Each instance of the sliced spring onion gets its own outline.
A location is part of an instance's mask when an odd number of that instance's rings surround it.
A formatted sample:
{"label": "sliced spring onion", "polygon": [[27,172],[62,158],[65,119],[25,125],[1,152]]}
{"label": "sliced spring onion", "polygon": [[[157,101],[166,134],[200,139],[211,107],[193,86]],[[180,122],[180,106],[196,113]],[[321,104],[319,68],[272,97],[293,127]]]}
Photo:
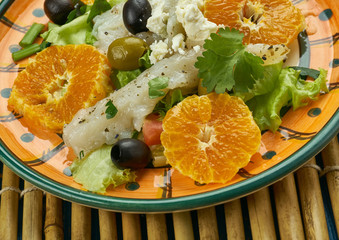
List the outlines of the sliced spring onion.
{"label": "sliced spring onion", "polygon": [[31,45],[26,47],[26,48],[20,50],[12,53],[12,57],[14,61],[18,61],[25,58],[30,56],[40,51],[41,51],[41,46],[38,44],[35,43]]}
{"label": "sliced spring onion", "polygon": [[23,38],[19,43],[20,46],[24,48],[27,47],[33,43],[37,37],[44,27],[44,25],[39,23],[33,23],[32,25],[26,33]]}

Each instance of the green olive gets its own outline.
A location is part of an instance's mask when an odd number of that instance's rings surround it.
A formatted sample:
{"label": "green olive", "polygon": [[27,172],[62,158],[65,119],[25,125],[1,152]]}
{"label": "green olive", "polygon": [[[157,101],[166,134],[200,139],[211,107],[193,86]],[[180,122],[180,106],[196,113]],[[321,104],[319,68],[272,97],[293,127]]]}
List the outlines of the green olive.
{"label": "green olive", "polygon": [[148,47],[147,43],[141,39],[136,37],[123,37],[125,38],[120,38],[113,41],[110,45],[108,49],[107,56],[110,63],[113,69],[120,70],[134,70],[140,67],[139,58],[143,56],[146,51],[147,51]]}

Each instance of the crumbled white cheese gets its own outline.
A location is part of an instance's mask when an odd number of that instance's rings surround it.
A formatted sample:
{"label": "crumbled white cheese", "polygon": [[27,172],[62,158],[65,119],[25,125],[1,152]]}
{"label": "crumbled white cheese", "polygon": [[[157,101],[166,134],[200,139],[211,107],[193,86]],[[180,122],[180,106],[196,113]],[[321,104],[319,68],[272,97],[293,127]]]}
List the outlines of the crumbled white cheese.
{"label": "crumbled white cheese", "polygon": [[172,48],[174,52],[178,52],[183,55],[185,54],[185,37],[182,33],[178,33],[180,34],[175,35],[172,40]]}
{"label": "crumbled white cheese", "polygon": [[201,46],[197,45],[193,47],[194,51],[197,53],[201,50]]}
{"label": "crumbled white cheese", "polygon": [[214,23],[207,20],[204,16],[200,9],[203,7],[203,0],[179,0],[176,8],[176,12],[177,18],[184,28],[188,39],[193,42],[197,42],[202,41],[209,38],[210,34],[217,32],[218,26]]}
{"label": "crumbled white cheese", "polygon": [[156,41],[152,44],[151,44],[150,48],[152,51],[150,56],[150,60],[152,64],[154,64],[159,61],[163,59],[166,55],[169,52],[167,43],[161,40],[160,41]]}
{"label": "crumbled white cheese", "polygon": [[151,31],[155,33],[164,38],[168,37],[167,30],[167,23],[169,16],[168,10],[166,5],[166,1],[162,0],[149,0],[150,4],[152,8],[152,13],[151,17],[147,20],[147,25],[146,27]]}

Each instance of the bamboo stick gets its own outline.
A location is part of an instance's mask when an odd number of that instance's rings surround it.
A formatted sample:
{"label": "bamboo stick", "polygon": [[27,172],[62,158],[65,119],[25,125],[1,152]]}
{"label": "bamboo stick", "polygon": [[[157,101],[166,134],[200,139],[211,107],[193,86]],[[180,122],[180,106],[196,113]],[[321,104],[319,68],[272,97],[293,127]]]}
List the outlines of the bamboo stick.
{"label": "bamboo stick", "polygon": [[[301,204],[304,222],[304,227],[307,239],[320,239],[324,240],[329,239],[328,231],[327,230],[327,226],[322,198],[319,180],[318,171],[310,167],[303,167],[297,171],[297,176],[299,191],[300,200]],[[312,164],[315,165],[315,160],[313,157],[308,164]]]}
{"label": "bamboo stick", "polygon": [[240,198],[232,201],[225,204],[224,203],[225,213],[226,226],[227,238],[230,239],[240,239],[238,240],[245,239],[245,237],[244,228],[242,214]]}
{"label": "bamboo stick", "polygon": [[272,210],[270,199],[269,190],[268,188],[265,188],[247,197],[247,200],[249,213],[252,236],[254,240],[258,239],[263,240],[269,239],[270,240],[276,239],[276,235]]}
{"label": "bamboo stick", "polygon": [[137,214],[122,213],[122,219],[123,235],[123,239],[126,240],[136,240],[141,239],[140,219],[139,215]]}
{"label": "bamboo stick", "polygon": [[62,200],[50,194],[46,194],[46,211],[44,228],[45,238],[47,240],[59,240],[64,239],[63,225],[62,206]]}
{"label": "bamboo stick", "polygon": [[294,178],[294,174],[290,174],[282,180],[273,185],[274,195],[276,207],[280,236],[282,240],[287,239],[294,239],[298,240],[300,239],[304,239],[304,233],[298,200],[297,192]]}
{"label": "bamboo stick", "polygon": [[147,231],[148,239],[151,240],[155,240],[160,239],[164,240],[168,239],[166,223],[166,219],[165,214],[147,214],[146,217],[147,227]]}
{"label": "bamboo stick", "polygon": [[[0,239],[13,240],[17,240],[18,220],[18,209],[19,193],[12,190],[2,192],[1,198],[0,219]],[[4,165],[3,168],[2,186],[2,190],[8,188],[19,189],[19,179],[9,168]]]}
{"label": "bamboo stick", "polygon": [[198,220],[200,239],[203,240],[215,240],[219,239],[216,216],[215,207],[209,207],[207,208],[201,209],[197,211],[198,213]]}
{"label": "bamboo stick", "polygon": [[99,221],[100,235],[100,239],[103,240],[116,240],[117,238],[117,231],[116,218],[116,214],[113,212],[111,212],[103,210],[99,210]]}
{"label": "bamboo stick", "polygon": [[[326,176],[327,183],[332,206],[335,223],[339,235],[339,180],[339,172],[337,169],[336,171],[332,171],[327,173]],[[339,167],[339,146],[337,138],[334,138],[322,152],[322,156],[324,164],[325,169],[331,167],[335,166]]]}
{"label": "bamboo stick", "polygon": [[74,203],[72,203],[72,217],[71,236],[72,240],[90,240],[91,238],[91,209],[87,207]]}
{"label": "bamboo stick", "polygon": [[31,239],[37,240],[42,239],[42,223],[43,193],[41,190],[35,189],[33,185],[26,181],[25,182],[24,187],[25,191],[23,203],[23,214],[22,235],[22,239],[25,240],[33,240]]}
{"label": "bamboo stick", "polygon": [[192,221],[191,217],[190,212],[179,212],[177,213],[173,213],[173,222],[175,238],[177,240],[194,240],[194,236],[193,229]]}

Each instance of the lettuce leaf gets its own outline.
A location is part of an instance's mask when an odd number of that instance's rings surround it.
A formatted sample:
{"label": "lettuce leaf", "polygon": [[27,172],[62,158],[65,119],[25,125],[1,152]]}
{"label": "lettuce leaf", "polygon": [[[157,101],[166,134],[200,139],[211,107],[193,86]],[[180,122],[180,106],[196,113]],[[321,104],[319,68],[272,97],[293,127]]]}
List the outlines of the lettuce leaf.
{"label": "lettuce leaf", "polygon": [[274,88],[280,73],[282,69],[283,62],[281,61],[280,63],[269,65],[265,65],[263,71],[262,75],[256,79],[253,79],[254,83],[250,86],[248,85],[244,85],[247,87],[241,88],[235,88],[234,91],[234,95],[235,95],[242,98],[245,102],[251,99],[256,96],[266,94],[272,91],[273,91]]}
{"label": "lettuce leaf", "polygon": [[328,92],[326,81],[327,71],[323,69],[320,69],[320,74],[318,78],[313,81],[305,81],[300,76],[300,72],[291,68],[284,68],[281,72],[274,86],[274,90],[266,94],[253,97],[252,99],[246,102],[253,114],[254,119],[261,130],[270,130],[274,132],[277,130],[281,123],[280,111],[285,106],[292,106],[294,110],[300,107],[307,105],[310,100],[315,100],[321,91]]}
{"label": "lettuce leaf", "polygon": [[107,187],[112,184],[115,188],[116,187],[125,183],[135,181],[136,176],[134,172],[129,169],[121,170],[116,167],[113,163],[111,159],[110,154],[112,146],[105,145],[91,153],[82,159],[76,159],[70,167],[74,179],[77,183],[82,184],[84,188],[90,191],[98,193],[105,193]]}
{"label": "lettuce leaf", "polygon": [[46,41],[52,43],[52,45],[56,45],[79,44],[83,44],[87,43],[85,39],[90,39],[89,38],[88,34],[92,31],[92,27],[87,22],[87,20],[89,12],[88,12],[83,15],[76,18],[72,21],[68,23],[61,26],[55,26],[55,25],[47,31],[40,36]]}
{"label": "lettuce leaf", "polygon": [[111,75],[111,78],[116,89],[120,89],[139,76],[142,72],[140,69],[135,69],[137,70],[130,70],[126,71],[118,70],[114,70]]}

